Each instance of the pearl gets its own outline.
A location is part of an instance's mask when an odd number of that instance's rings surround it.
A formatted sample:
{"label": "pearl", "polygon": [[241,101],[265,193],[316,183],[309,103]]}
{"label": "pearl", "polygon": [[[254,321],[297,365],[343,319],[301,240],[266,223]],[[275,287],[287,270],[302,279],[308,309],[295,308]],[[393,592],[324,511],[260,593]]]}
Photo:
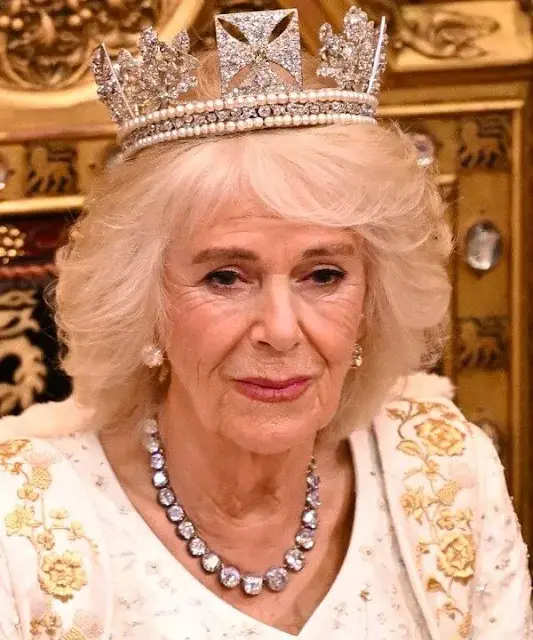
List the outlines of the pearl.
{"label": "pearl", "polygon": [[293,124],[293,119],[291,115],[287,115],[283,116],[283,123],[285,126],[289,126]]}
{"label": "pearl", "polygon": [[237,126],[235,122],[233,121],[228,121],[226,124],[226,130],[230,132],[234,132],[237,128]]}
{"label": "pearl", "polygon": [[214,106],[215,110],[223,110],[224,108],[224,101],[221,99],[216,99],[214,102]]}
{"label": "pearl", "polygon": [[217,132],[221,133],[225,132],[226,127],[224,122],[219,122],[216,124],[217,130]]}
{"label": "pearl", "polygon": [[217,131],[217,125],[214,123],[210,123],[208,126],[208,130],[210,134],[215,134]]}
{"label": "pearl", "polygon": [[281,116],[275,116],[274,121],[275,125],[278,126],[282,126],[284,123],[284,118]]}
{"label": "pearl", "polygon": [[289,98],[290,102],[295,102],[295,103],[299,101],[299,93],[297,92],[292,92],[289,94]]}
{"label": "pearl", "polygon": [[256,101],[255,97],[251,96],[248,96],[246,99],[246,105],[250,107],[255,107],[256,105]]}
{"label": "pearl", "polygon": [[302,116],[302,123],[305,125],[309,125],[310,123],[310,116],[306,114]]}
{"label": "pearl", "polygon": [[266,99],[268,104],[276,104],[277,102],[277,97],[275,94],[271,93],[269,93],[268,95],[267,93]]}
{"label": "pearl", "polygon": [[195,112],[198,113],[204,113],[206,109],[206,107],[205,103],[201,102],[197,102],[195,105]]}
{"label": "pearl", "polygon": [[264,122],[265,126],[270,127],[272,127],[274,124],[274,119],[272,116],[268,116],[268,117],[264,119]]}
{"label": "pearl", "polygon": [[246,128],[246,122],[241,120],[240,120],[236,123],[238,131],[244,131]]}
{"label": "pearl", "polygon": [[194,137],[194,128],[192,127],[186,127],[187,138],[188,137]]}
{"label": "pearl", "polygon": [[253,118],[249,118],[245,120],[246,126],[246,128],[249,129],[253,129],[254,127],[254,120]]}
{"label": "pearl", "polygon": [[187,103],[185,106],[185,110],[187,114],[193,114],[195,110],[195,106],[194,103]]}
{"label": "pearl", "polygon": [[258,106],[262,106],[266,105],[267,101],[267,99],[266,95],[262,94],[258,94],[260,95],[256,96],[256,101]]}
{"label": "pearl", "polygon": [[225,100],[225,104],[226,108],[231,109],[235,107],[235,99],[231,97]]}
{"label": "pearl", "polygon": [[203,124],[202,126],[201,124],[201,129],[202,135],[208,135],[209,131],[209,128],[207,124]]}
{"label": "pearl", "polygon": [[194,127],[194,133],[196,136],[200,136],[202,133],[202,131],[201,126],[197,125],[195,126]]}
{"label": "pearl", "polygon": [[293,121],[293,124],[296,126],[300,126],[302,123],[302,117],[298,115],[296,115],[292,117]]}
{"label": "pearl", "polygon": [[312,90],[308,92],[308,97],[310,101],[315,101],[318,99],[318,95],[316,91]]}
{"label": "pearl", "polygon": [[186,129],[183,127],[182,127],[178,130],[178,134],[180,138],[182,138],[186,137]]}
{"label": "pearl", "polygon": [[147,120],[145,116],[141,116],[139,120],[140,124],[146,124]]}
{"label": "pearl", "polygon": [[168,117],[175,117],[176,113],[176,109],[175,107],[171,107],[167,110],[168,114]]}
{"label": "pearl", "polygon": [[335,95],[335,91],[331,89],[328,89],[327,92],[327,97],[330,99],[334,99]]}
{"label": "pearl", "polygon": [[287,104],[289,100],[289,96],[285,93],[282,93],[278,95],[278,103],[281,104]]}
{"label": "pearl", "polygon": [[176,108],[176,113],[178,117],[182,117],[185,113],[185,107],[182,105],[178,105]]}
{"label": "pearl", "polygon": [[326,114],[321,113],[320,115],[319,113],[318,120],[319,124],[326,124],[327,120],[327,118]]}
{"label": "pearl", "polygon": [[313,114],[309,117],[309,121],[311,125],[316,125],[318,122],[318,116],[315,114]]}
{"label": "pearl", "polygon": [[255,128],[263,128],[264,124],[264,122],[263,118],[259,117],[257,117],[253,119]]}
{"label": "pearl", "polygon": [[236,102],[237,106],[242,107],[246,105],[246,98],[242,96],[238,96],[240,97],[237,97]]}
{"label": "pearl", "polygon": [[206,103],[206,107],[209,112],[210,110],[210,112],[214,110],[215,106],[214,100],[208,100]]}

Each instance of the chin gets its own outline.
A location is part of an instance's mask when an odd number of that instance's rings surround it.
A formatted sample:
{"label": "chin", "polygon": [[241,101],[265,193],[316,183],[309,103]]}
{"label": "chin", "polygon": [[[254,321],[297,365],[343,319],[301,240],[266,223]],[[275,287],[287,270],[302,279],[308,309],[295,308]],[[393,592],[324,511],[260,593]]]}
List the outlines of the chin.
{"label": "chin", "polygon": [[232,441],[241,449],[260,455],[276,455],[284,453],[306,442],[314,440],[319,430],[314,420],[302,421],[301,417],[297,422],[285,419],[281,421],[263,421],[249,417],[245,420],[234,422],[231,431],[227,431],[224,436]]}

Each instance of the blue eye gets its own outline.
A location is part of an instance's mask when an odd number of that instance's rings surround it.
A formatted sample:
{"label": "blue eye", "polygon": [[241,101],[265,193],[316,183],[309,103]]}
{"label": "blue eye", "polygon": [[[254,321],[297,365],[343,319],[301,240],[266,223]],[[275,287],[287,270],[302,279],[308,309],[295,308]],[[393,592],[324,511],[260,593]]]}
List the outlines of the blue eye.
{"label": "blue eye", "polygon": [[330,268],[321,268],[314,271],[310,274],[309,278],[313,279],[319,286],[326,286],[330,285],[335,284],[345,278],[346,273],[342,270]]}
{"label": "blue eye", "polygon": [[227,270],[220,270],[209,273],[205,278],[205,281],[212,286],[221,288],[233,286],[237,281],[241,279],[239,273],[235,271],[225,269]]}

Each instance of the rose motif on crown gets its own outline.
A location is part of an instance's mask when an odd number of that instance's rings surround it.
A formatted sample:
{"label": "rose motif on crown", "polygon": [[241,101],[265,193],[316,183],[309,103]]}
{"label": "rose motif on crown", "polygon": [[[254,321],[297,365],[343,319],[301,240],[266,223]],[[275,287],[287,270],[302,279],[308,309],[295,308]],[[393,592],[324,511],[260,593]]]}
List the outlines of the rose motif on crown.
{"label": "rose motif on crown", "polygon": [[74,596],[74,591],[78,591],[87,584],[87,580],[86,573],[83,567],[81,556],[75,553],[67,551],[63,554],[50,554],[43,557],[39,574],[39,581],[43,591],[63,602],[66,602]]}
{"label": "rose motif on crown", "polygon": [[104,41],[111,52],[116,53],[122,47],[134,52],[138,33],[148,24],[156,24],[161,16],[168,13],[169,0],[61,0],[6,0],[0,3],[0,83],[27,90],[60,89],[71,86],[87,73],[89,58],[98,43]]}
{"label": "rose motif on crown", "polygon": [[459,532],[453,532],[442,537],[440,541],[440,551],[438,559],[438,568],[447,576],[464,583],[468,582],[470,578],[474,575],[475,549],[472,535]]}
{"label": "rose motif on crown", "polygon": [[463,453],[465,445],[465,435],[455,426],[448,421],[442,419],[428,418],[425,422],[415,427],[416,433],[426,447],[429,455],[448,456],[457,456]]}

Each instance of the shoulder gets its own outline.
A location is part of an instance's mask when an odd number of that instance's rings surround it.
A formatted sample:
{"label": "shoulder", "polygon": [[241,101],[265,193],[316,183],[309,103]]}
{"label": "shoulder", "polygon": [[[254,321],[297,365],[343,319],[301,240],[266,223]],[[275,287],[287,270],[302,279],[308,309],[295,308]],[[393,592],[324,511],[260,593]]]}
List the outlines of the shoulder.
{"label": "shoulder", "polygon": [[7,416],[0,419],[0,441],[22,437],[37,437],[48,438],[91,429],[93,412],[89,409],[80,407],[73,395],[63,401],[34,404],[18,416]]}

